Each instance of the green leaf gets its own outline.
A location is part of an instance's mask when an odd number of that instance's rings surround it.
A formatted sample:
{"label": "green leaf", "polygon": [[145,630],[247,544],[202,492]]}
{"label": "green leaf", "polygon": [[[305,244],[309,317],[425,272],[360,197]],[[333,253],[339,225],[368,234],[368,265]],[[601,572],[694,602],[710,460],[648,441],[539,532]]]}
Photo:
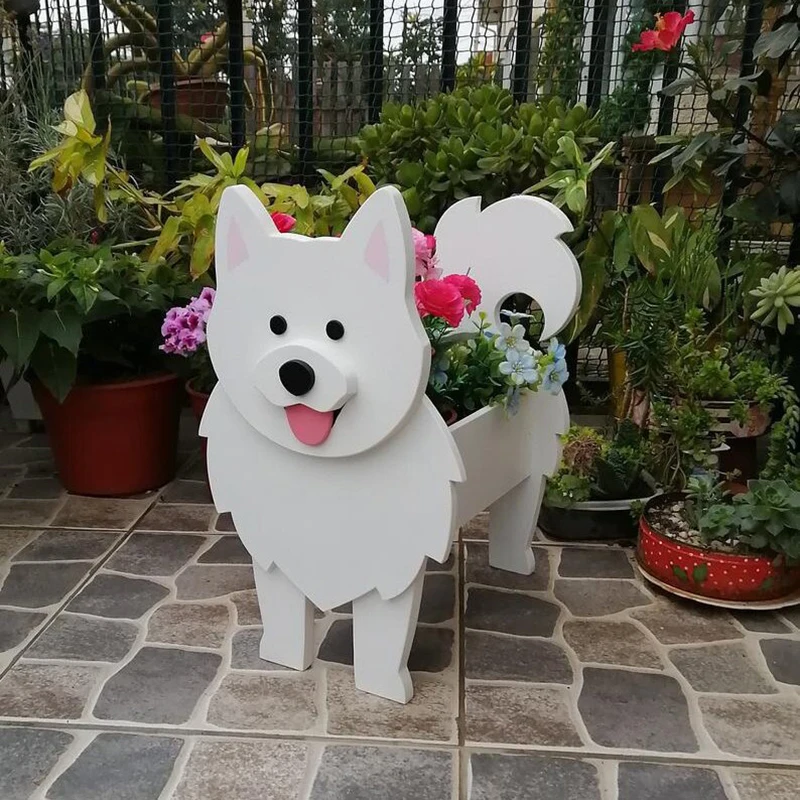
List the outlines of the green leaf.
{"label": "green leaf", "polygon": [[39,338],[40,328],[40,321],[39,312],[32,309],[10,310],[0,315],[0,345],[17,372],[24,370]]}
{"label": "green leaf", "polygon": [[708,574],[708,564],[699,564],[694,567],[692,574],[692,578],[695,583],[699,585],[703,584],[707,578]]}
{"label": "green leaf", "polygon": [[419,162],[403,161],[397,169],[397,180],[401,187],[408,188],[416,185],[420,180],[424,173],[424,166]]}
{"label": "green leaf", "polygon": [[678,565],[674,563],[671,567],[673,574],[682,581],[688,582],[688,576],[685,570]]}
{"label": "green leaf", "polygon": [[41,338],[38,343],[31,357],[31,368],[36,376],[59,402],[63,401],[69,393],[75,382],[77,369],[77,358],[68,350],[59,346],[49,338]]}
{"label": "green leaf", "polygon": [[98,297],[98,290],[94,287],[81,282],[76,281],[71,283],[69,288],[71,293],[78,303],[79,307],[84,314],[88,314]]}
{"label": "green leaf", "polygon": [[662,88],[660,93],[666,96],[674,96],[681,93],[685,90],[695,86],[695,78],[691,77],[684,77],[677,79],[665,87]]}
{"label": "green leaf", "polygon": [[794,47],[800,37],[800,29],[796,22],[787,22],[776,30],[764,32],[759,37],[754,46],[753,53],[755,58],[765,57],[776,59]]}
{"label": "green leaf", "polygon": [[62,310],[47,310],[42,312],[40,322],[41,332],[77,357],[82,335],[82,324],[81,317],[69,308]]}
{"label": "green leaf", "polygon": [[154,263],[174,249],[180,237],[179,227],[180,223],[180,218],[175,216],[170,216],[164,224],[157,240],[150,252],[148,260],[150,263]]}

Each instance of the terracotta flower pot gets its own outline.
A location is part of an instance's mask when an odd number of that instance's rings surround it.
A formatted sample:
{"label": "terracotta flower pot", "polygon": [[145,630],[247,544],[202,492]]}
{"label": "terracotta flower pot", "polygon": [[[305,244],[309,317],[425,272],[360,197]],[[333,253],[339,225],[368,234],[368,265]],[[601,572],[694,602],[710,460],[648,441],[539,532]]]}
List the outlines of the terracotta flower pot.
{"label": "terracotta flower pot", "polygon": [[702,549],[679,542],[664,535],[651,522],[649,513],[660,504],[674,502],[683,496],[672,494],[652,499],[646,506],[640,522],[637,556],[640,569],[667,586],[702,597],[738,602],[775,600],[786,596],[800,587],[800,567],[787,567],[783,562],[770,555],[743,555]]}
{"label": "terracotta flower pot", "polygon": [[112,496],[136,494],[163,486],[175,476],[181,394],[178,376],[162,374],[141,379],[104,384],[74,386],[62,404],[38,381],[33,382],[34,394],[42,412],[60,479],[65,488],[72,493],[99,496]]}
{"label": "terracotta flower pot", "polygon": [[[214,78],[200,77],[176,78],[175,85],[176,109],[178,114],[192,117],[207,123],[217,123],[223,120],[228,103],[228,84],[224,81]],[[155,109],[161,109],[161,90],[159,84],[152,84],[147,102]]]}
{"label": "terracotta flower pot", "polygon": [[198,424],[200,423],[210,395],[199,391],[193,388],[190,380],[184,385],[189,398],[190,406]]}

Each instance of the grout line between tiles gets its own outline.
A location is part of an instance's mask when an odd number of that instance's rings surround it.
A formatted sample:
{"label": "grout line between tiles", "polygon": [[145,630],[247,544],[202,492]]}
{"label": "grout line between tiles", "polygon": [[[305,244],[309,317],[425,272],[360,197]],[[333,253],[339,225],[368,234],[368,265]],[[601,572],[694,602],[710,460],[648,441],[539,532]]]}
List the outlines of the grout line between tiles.
{"label": "grout line between tiles", "polygon": [[465,605],[466,552],[463,542],[457,540],[456,545],[457,568],[456,605],[457,638],[458,636],[457,695],[458,712],[457,721],[457,744],[455,778],[457,796],[459,800],[467,800],[469,790],[467,776],[468,764],[469,760],[464,748],[466,729],[465,688],[466,684],[465,673],[466,652],[465,645],[465,621],[464,617]]}

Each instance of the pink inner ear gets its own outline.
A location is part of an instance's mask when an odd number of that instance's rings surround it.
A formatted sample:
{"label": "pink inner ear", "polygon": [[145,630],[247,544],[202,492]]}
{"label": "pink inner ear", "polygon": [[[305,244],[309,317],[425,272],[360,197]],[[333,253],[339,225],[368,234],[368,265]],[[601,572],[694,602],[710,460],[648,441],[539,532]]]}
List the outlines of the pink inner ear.
{"label": "pink inner ear", "polygon": [[370,236],[365,252],[366,263],[372,271],[388,282],[389,278],[389,258],[388,245],[383,224],[379,223]]}
{"label": "pink inner ear", "polygon": [[227,265],[229,270],[233,270],[244,262],[248,257],[248,251],[238,223],[233,219],[228,230],[227,241]]}

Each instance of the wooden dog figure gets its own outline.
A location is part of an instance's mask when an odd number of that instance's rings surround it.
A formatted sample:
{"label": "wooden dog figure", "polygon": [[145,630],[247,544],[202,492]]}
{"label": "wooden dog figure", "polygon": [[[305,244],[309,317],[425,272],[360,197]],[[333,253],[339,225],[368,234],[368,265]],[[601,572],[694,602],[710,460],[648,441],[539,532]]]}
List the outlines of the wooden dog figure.
{"label": "wooden dog figure", "polygon": [[[291,668],[308,669],[314,658],[313,605],[325,611],[352,600],[356,687],[405,704],[414,691],[406,664],[416,626],[427,556],[444,562],[460,525],[485,508],[490,508],[490,561],[493,566],[528,574],[535,568],[530,546],[546,475],[556,468],[560,453],[558,435],[567,430],[568,414],[564,397],[540,391],[523,398],[519,413],[509,419],[499,406],[485,408],[448,428],[425,394],[432,352],[414,302],[415,263],[410,222],[400,193],[391,186],[377,190],[359,209],[340,238],[280,234],[259,199],[245,186],[224,191],[216,227],[217,292],[207,329],[209,351],[218,380],[202,420],[201,434],[206,437],[209,479],[218,511],[230,511],[240,538],[252,556],[264,632],[260,657]],[[527,293],[541,304],[549,337],[570,320],[580,296],[580,274],[574,257],[559,237],[572,228],[563,213],[542,199],[516,196],[481,210],[478,197],[458,202],[442,218],[435,234],[443,272],[471,273],[483,290],[482,308],[496,320],[502,301],[513,292]]]}

